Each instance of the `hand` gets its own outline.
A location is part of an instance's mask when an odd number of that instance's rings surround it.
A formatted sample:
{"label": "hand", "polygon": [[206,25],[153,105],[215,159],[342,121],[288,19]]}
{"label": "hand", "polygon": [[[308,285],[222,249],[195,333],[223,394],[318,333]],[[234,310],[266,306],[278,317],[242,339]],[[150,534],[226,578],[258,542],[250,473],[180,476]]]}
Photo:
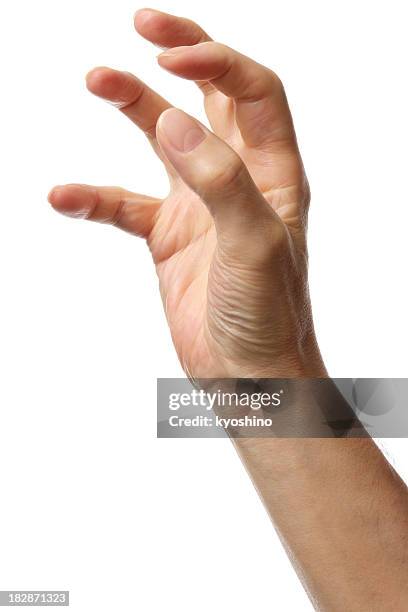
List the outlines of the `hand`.
{"label": "hand", "polygon": [[135,27],[140,35],[166,50],[158,58],[159,65],[177,76],[195,81],[203,93],[206,112],[213,132],[166,101],[131,74],[106,68],[96,68],[87,75],[87,86],[91,92],[112,102],[143,131],[162,160],[169,176],[170,194],[162,201],[114,187],[93,187],[82,185],[57,186],[50,192],[49,201],[56,210],[69,215],[110,223],[146,239],[155,262],[162,298],[175,347],[184,370],[190,377],[267,377],[324,376],[325,372],[315,340],[307,282],[306,224],[309,201],[309,191],[284,90],[278,77],[269,69],[223,45],[212,41],[200,27],[191,21],[148,9],[136,12]]}

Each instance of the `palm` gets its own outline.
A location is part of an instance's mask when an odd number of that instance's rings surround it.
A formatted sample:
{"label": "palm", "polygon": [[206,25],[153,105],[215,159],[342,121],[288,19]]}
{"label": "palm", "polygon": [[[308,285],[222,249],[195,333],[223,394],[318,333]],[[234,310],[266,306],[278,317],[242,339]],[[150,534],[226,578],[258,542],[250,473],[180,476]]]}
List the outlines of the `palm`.
{"label": "palm", "polygon": [[[148,241],[156,266],[163,301],[174,344],[183,367],[188,374],[224,371],[221,357],[208,332],[207,320],[208,306],[207,298],[208,284],[212,279],[209,272],[217,244],[216,234],[213,219],[199,197],[179,179],[174,178],[169,196],[163,201]],[[207,104],[207,114],[215,132],[233,147],[244,161],[260,191],[293,233],[299,227],[298,210],[298,200],[307,194],[302,193],[303,170],[298,156],[283,157],[282,162],[278,156],[268,155],[247,147],[242,141],[239,131],[233,120],[231,100],[217,91],[210,99],[211,104]],[[216,126],[223,126],[222,131]]]}

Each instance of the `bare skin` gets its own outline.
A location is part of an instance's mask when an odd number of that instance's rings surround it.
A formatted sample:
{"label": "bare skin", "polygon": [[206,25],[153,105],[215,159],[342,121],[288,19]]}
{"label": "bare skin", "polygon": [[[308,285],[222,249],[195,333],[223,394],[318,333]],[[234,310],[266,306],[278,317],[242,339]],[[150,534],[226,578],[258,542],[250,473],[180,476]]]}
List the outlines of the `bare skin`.
{"label": "bare skin", "polygon": [[304,371],[324,373],[314,334],[307,286],[306,221],[309,192],[283,87],[273,72],[223,45],[214,42],[193,22],[150,11],[140,11],[135,16],[136,29],[143,36],[159,45],[173,48],[158,56],[159,65],[179,76],[200,81],[207,113],[214,134],[199,125],[194,129],[205,131],[206,137],[196,150],[176,155],[166,136],[166,130],[187,118],[131,74],[98,67],[87,75],[87,86],[91,92],[114,103],[146,134],[163,161],[170,178],[170,194],[162,202],[115,188],[75,186],[55,187],[49,197],[51,204],[59,211],[114,224],[146,239],[155,261],[167,317],[177,353],[185,371],[194,377],[301,375]]}
{"label": "bare skin", "polygon": [[[103,67],[92,70],[86,77],[89,91],[117,105],[145,134],[163,162],[170,181],[170,194],[162,201],[120,188],[68,185],[55,187],[49,194],[50,204],[61,213],[114,225],[146,239],[155,262],[164,306],[176,351],[186,373],[193,378],[248,377],[327,377],[314,334],[307,279],[306,225],[310,194],[283,86],[274,72],[222,44],[215,42],[194,22],[144,8],[135,15],[136,32],[164,50],[157,60],[160,66],[177,76],[195,81],[202,91],[211,131],[166,101],[131,74]],[[267,440],[248,439],[235,442],[239,453],[255,484],[317,610],[331,611],[402,611],[408,609],[407,560],[403,543],[408,540],[408,491],[371,440]],[[365,566],[370,566],[371,574],[356,580]],[[356,514],[368,520],[355,520]]]}

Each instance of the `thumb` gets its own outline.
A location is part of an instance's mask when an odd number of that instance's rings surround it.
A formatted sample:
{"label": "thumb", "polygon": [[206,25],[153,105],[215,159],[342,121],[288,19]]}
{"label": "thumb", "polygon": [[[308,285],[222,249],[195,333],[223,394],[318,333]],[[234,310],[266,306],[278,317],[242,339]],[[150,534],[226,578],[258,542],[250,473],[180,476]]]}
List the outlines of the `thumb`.
{"label": "thumb", "polygon": [[283,223],[262,195],[253,181],[244,163],[234,150],[199,122],[179,109],[171,108],[162,113],[157,124],[156,132],[158,141],[162,150],[181,178],[205,203],[214,220],[219,238],[226,237],[230,243],[241,242],[243,238],[266,232],[273,238],[273,233],[279,230]]}

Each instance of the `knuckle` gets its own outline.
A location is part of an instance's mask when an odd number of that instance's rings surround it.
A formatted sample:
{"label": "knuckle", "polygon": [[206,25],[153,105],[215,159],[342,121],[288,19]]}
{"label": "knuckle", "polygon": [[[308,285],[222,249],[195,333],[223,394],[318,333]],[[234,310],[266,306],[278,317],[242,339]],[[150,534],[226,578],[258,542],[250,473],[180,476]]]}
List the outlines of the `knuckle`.
{"label": "knuckle", "polygon": [[238,156],[230,155],[223,159],[223,164],[217,164],[205,166],[201,168],[201,183],[203,192],[214,194],[218,192],[235,191],[242,185],[247,175],[247,171],[245,166]]}
{"label": "knuckle", "polygon": [[285,96],[285,91],[283,83],[279,76],[272,70],[268,68],[267,71],[267,78],[270,85],[271,90],[276,94],[281,94],[279,95]]}
{"label": "knuckle", "polygon": [[190,43],[193,44],[201,44],[208,41],[210,39],[209,38],[205,31],[194,21],[190,19],[185,20],[189,25],[193,36],[195,40]]}

